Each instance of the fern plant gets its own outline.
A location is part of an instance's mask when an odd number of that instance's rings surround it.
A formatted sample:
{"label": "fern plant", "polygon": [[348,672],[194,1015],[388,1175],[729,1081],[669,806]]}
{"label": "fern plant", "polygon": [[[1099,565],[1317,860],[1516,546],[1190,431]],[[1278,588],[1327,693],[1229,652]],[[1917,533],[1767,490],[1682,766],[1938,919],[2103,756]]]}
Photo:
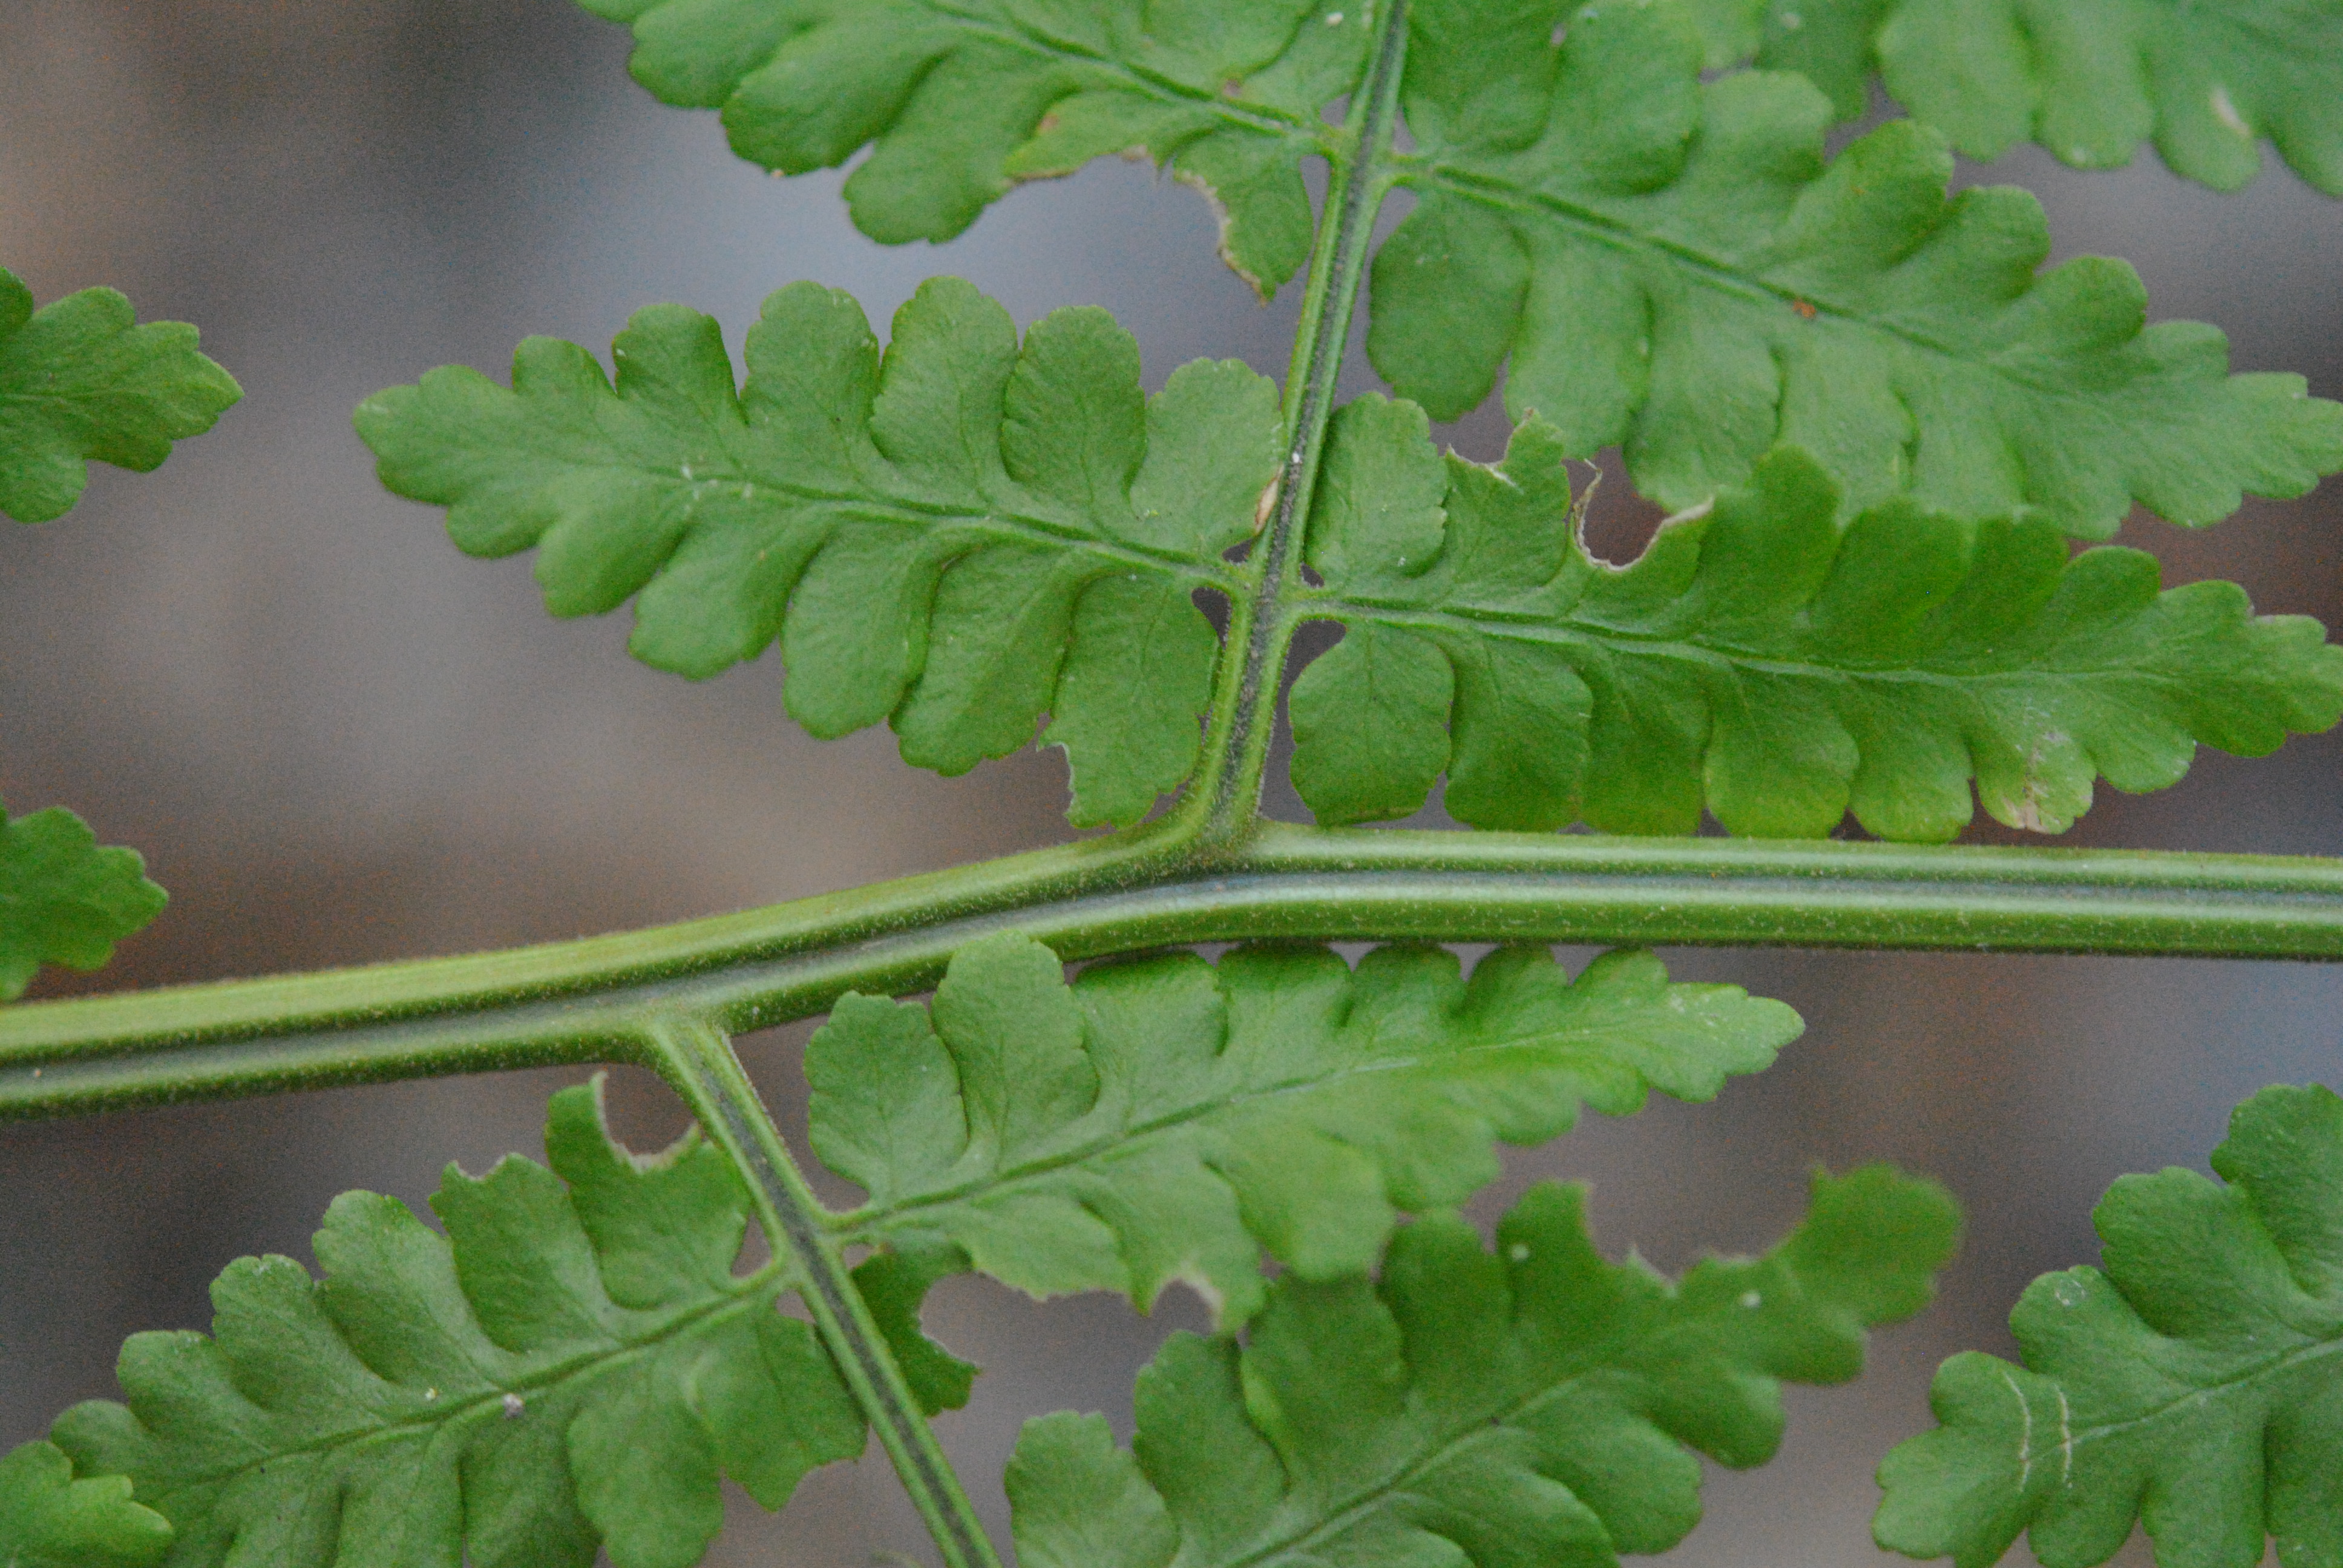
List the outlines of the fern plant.
{"label": "fern plant", "polygon": [[[735,364],[714,321],[679,305],[639,312],[609,353],[531,338],[504,385],[456,367],[367,400],[356,420],[391,491],[438,508],[468,554],[529,552],[552,614],[633,610],[636,657],[695,679],[779,648],[788,715],[822,738],[888,723],[910,765],[956,774],[1040,739],[1067,754],[1077,839],[1057,849],[738,916],[479,957],[11,1007],[0,1018],[0,1115],[30,1116],[544,1063],[638,1062],[665,1076],[699,1129],[649,1158],[614,1141],[594,1086],[555,1096],[547,1155],[446,1179],[430,1226],[393,1199],[345,1194],[301,1263],[246,1258],[214,1285],[214,1330],[133,1337],[116,1402],[83,1402],[0,1462],[0,1563],[47,1565],[693,1564],[719,1529],[726,1478],[767,1507],[876,1437],[950,1568],[1000,1563],[927,1420],[970,1399],[975,1370],[920,1330],[928,1290],[972,1271],[1031,1294],[1196,1292],[1212,1332],[1172,1336],[1138,1382],[1133,1444],[1080,1412],[1031,1421],[1005,1478],[1025,1568],[1587,1564],[1671,1548],[1698,1523],[1701,1462],[1762,1464],[1783,1437],[1782,1385],[1854,1377],[1868,1330],[1921,1309],[1960,1229],[1943,1190],[1882,1167],[1815,1178],[1809,1216],[1771,1252],[1664,1277],[1595,1250],[1578,1189],[1534,1188],[1485,1239],[1457,1214],[1514,1146],[1763,1070],[1803,1026],[1783,1004],[1669,979],[1649,945],[1728,943],[2312,958],[2343,957],[2343,863],[1960,847],[1976,806],[2011,829],[2064,832],[2097,790],[2168,787],[2205,745],[2255,757],[2343,718],[2343,651],[2218,581],[2165,587],[2153,557],[2099,545],[2135,506],[2193,528],[2343,468],[2343,411],[2286,375],[2232,375],[2213,327],[2156,324],[2127,266],[2087,258],[2050,269],[2041,211],[2022,191],[1948,188],[1953,159],[2029,139],[2096,167],[2150,139],[2177,172],[2228,189],[2252,178],[2264,138],[2313,186],[2343,195],[2343,11],[2327,0],[584,0],[636,35],[635,77],[667,103],[718,110],[736,152],[782,175],[844,165],[853,221],[877,240],[949,239],[1018,183],[1136,151],[1211,196],[1225,259],[1262,295],[1300,286],[1300,330],[1282,387],[1231,360],[1181,367],[1150,397],[1133,339],[1093,308],[1016,324],[968,283],[933,279],[878,334],[851,297],[801,282],[771,295]],[[2040,1280],[2016,1309],[2024,1365],[1961,1355],[1938,1375],[1936,1428],[1885,1458],[1880,1543],[1983,1568],[2025,1534],[2051,1568],[2092,1568],[2144,1523],[2166,1568],[2343,1564],[2343,1099],[2313,1085],[2248,1101],[2213,1167],[2121,1181],[2097,1213],[2106,1264]],[[72,507],[89,459],[148,469],[238,395],[193,337],[95,289],[42,307],[0,274],[0,510],[46,524]],[[0,822],[0,999],[48,963],[94,969],[163,906],[137,859],[56,807]],[[826,1014],[808,1048],[811,1153],[866,1199],[825,1207],[731,1051],[735,1033]],[[1670,519],[1624,568],[1590,552],[1568,464],[1613,445]],[[1439,451],[1431,425],[1477,407],[1501,381],[1514,435],[1493,467]],[[1264,820],[1262,779],[1288,678],[1293,782],[1316,826]],[[1335,378],[1363,300],[1369,357],[1393,393],[1336,405]],[[1829,153],[1832,126],[1866,112],[1874,71],[1910,110]],[[1462,832],[1386,830],[1438,792]],[[1616,945],[1574,978],[1552,959],[1561,940]],[[1440,943],[1496,943],[1468,970]]]}

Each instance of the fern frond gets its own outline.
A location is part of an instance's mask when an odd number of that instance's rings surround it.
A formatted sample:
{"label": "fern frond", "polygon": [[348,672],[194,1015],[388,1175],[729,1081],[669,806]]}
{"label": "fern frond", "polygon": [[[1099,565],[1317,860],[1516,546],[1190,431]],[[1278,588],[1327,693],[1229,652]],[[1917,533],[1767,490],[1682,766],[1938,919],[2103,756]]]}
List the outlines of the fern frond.
{"label": "fern frond", "polygon": [[1372,1266],[1401,1211],[1423,1212],[1456,1204],[1498,1173],[1492,1142],[1535,1143],[1568,1130],[1583,1101],[1612,1115],[1635,1111],[1653,1088],[1694,1101],[1714,1097],[1728,1074],[1760,1071],[1802,1028],[1792,1010],[1727,986],[1672,984],[1649,953],[1612,953],[1573,981],[1543,950],[1504,950],[1481,961],[1468,983],[1443,950],[1385,947],[1352,969],[1322,948],[1241,949],[1213,966],[1186,955],[1089,968],[1070,989],[1051,950],[1021,937],[975,943],[956,956],[930,1009],[850,994],[809,1047],[812,1145],[827,1164],[869,1191],[870,1205],[843,1219],[852,1237],[902,1246],[932,1237],[961,1249],[982,1271],[1034,1294],[1113,1289],[1145,1307],[1175,1280],[1198,1288],[1225,1324],[1248,1320],[1265,1300],[1258,1260],[1263,1249],[1298,1276],[1326,1280]]}
{"label": "fern frond", "polygon": [[133,1500],[131,1483],[120,1476],[74,1479],[72,1461],[52,1443],[25,1443],[0,1457],[0,1563],[9,1568],[157,1568],[170,1546],[172,1533],[167,1520]]}
{"label": "fern frond", "polygon": [[1026,4],[1021,0],[580,0],[591,12],[634,25],[634,76],[667,104],[719,109],[734,151],[758,165],[790,175],[840,165],[871,147],[844,187],[856,226],[879,241],[949,240],[1021,180],[1063,175],[1101,155],[1139,152],[1204,191],[1222,218],[1222,255],[1263,297],[1285,282],[1307,258],[1314,224],[1300,162],[1329,145],[1320,111],[1359,78],[1382,5],[1376,0],[1119,0],[1101,5]]}
{"label": "fern frond", "polygon": [[139,931],[162,910],[168,895],[144,875],[144,861],[132,849],[97,846],[94,833],[77,815],[57,807],[11,819],[0,803],[0,1003],[17,999],[44,962],[87,971],[100,968],[111,958],[115,944]]}
{"label": "fern frond", "polygon": [[32,294],[15,275],[0,268],[0,511],[25,524],[51,521],[70,510],[85,487],[87,461],[97,460],[140,472],[155,469],[169,456],[173,442],[204,433],[242,396],[236,382],[221,367],[197,351],[197,328],[176,321],[136,325],[130,302],[112,288],[86,288],[35,310]]}
{"label": "fern frond", "polygon": [[[2247,494],[2297,497],[2343,465],[2343,406],[2308,397],[2300,377],[2227,374],[2226,339],[2198,323],[2146,325],[2145,290],[2127,264],[2085,257],[2037,275],[2050,245],[2039,204],[2023,190],[1983,186],[1946,197],[1952,155],[1935,131],[1893,122],[1825,160],[1830,107],[1806,83],[1787,75],[1749,72],[1703,85],[1701,43],[1678,15],[1661,6],[1489,5],[1483,0],[1423,0],[1413,10],[1406,106],[1418,149],[1403,169],[1420,203],[1375,258],[1370,351],[1398,391],[1448,419],[1480,403],[1504,365],[1508,409],[1554,424],[1574,457],[1623,442],[1639,489],[1672,508],[1696,506],[1781,442],[1805,447],[1838,479],[1850,512],[1901,493],[1958,515],[2039,514],[2080,538],[2107,538],[2135,502],[2191,527],[2226,518]],[[1558,49],[1545,30],[1568,18]]]}
{"label": "fern frond", "polygon": [[2181,1168],[2117,1180],[2094,1213],[2104,1268],[2080,1267],[2036,1279],[2011,1314],[2024,1366],[1972,1352],[1943,1363],[1931,1399],[1940,1427],[1899,1444],[1879,1470],[1885,1495],[1875,1526],[1881,1545],[1918,1557],[1953,1556],[1960,1568],[1990,1568],[2023,1533],[2049,1568],[2092,1568],[2116,1554],[2139,1522],[2153,1540],[2160,1568],[2255,1568],[2272,1537],[2287,1568],[2343,1563],[2343,1097],[2317,1086],[2267,1089],[2238,1108],[2211,1163],[2227,1186]]}
{"label": "fern frond", "polygon": [[52,1437],[83,1475],[121,1475],[176,1529],[173,1568],[265,1563],[277,1568],[435,1568],[462,1561],[489,1568],[592,1563],[598,1544],[618,1568],[689,1568],[721,1525],[719,1475],[729,1475],[767,1508],[779,1508],[806,1472],[863,1449],[864,1421],[809,1327],[774,1310],[791,1276],[779,1261],[746,1276],[733,1272],[751,1210],[726,1158],[693,1134],[652,1160],[632,1157],[604,1131],[598,1082],[554,1097],[547,1137],[550,1171],[516,1156],[477,1180],[451,1168],[432,1205],[447,1230],[444,1239],[393,1199],[356,1191],[336,1200],[315,1242],[324,1281],[286,1257],[241,1260],[213,1285],[214,1333],[141,1333],[125,1343],[118,1372],[129,1403],[85,1402],[60,1417]]}
{"label": "fern frond", "polygon": [[1640,559],[1622,569],[1592,559],[1574,530],[1564,437],[1541,421],[1522,427],[1503,466],[1489,469],[1433,450],[1423,410],[1371,397],[1339,413],[1307,548],[1323,584],[1307,610],[1344,623],[1344,639],[1302,671],[1292,692],[1295,786],[1322,821],[1400,818],[1418,809],[1444,770],[1449,812],[1477,828],[1548,829],[1583,818],[1605,831],[1691,833],[1704,806],[1736,834],[1822,836],[1850,810],[1872,833],[1896,839],[1948,839],[1971,818],[1970,779],[1991,816],[2008,826],[2060,832],[2088,807],[2098,775],[2127,791],[2164,788],[2183,776],[2199,743],[2255,756],[2343,716],[2343,654],[2303,617],[2257,618],[2236,585],[2207,581],[2160,590],[2157,563],[2138,551],[2105,547],[2075,557],[2046,519],[1962,521],[1891,500],[1839,525],[1839,492],[1803,453],[1777,450],[1708,508],[1665,524]]}
{"label": "fern frond", "polygon": [[1817,1176],[1810,1217],[1764,1259],[1704,1262],[1674,1285],[1638,1262],[1606,1263],[1587,1238],[1581,1188],[1538,1187],[1502,1221],[1493,1257],[1469,1225],[1451,1215],[1422,1219],[1393,1236],[1380,1282],[1281,1279],[1243,1345],[1177,1334],[1140,1379],[1134,1450],[1117,1451],[1102,1418],[1060,1414],[1028,1423],[1008,1474],[1017,1548],[1025,1568],[1253,1568],[1443,1563],[1484,1568],[1611,1568],[1620,1554],[1666,1551],[1699,1520],[1700,1452],[1736,1468],[1770,1459],[1784,1432],[1780,1382],[1843,1382],[1861,1370],[1865,1329],[1917,1312],[1956,1243],[1957,1210],[1936,1187],[1875,1167],[1838,1180]]}
{"label": "fern frond", "polygon": [[450,534],[470,554],[498,557],[535,547],[548,608],[558,616],[604,612],[638,595],[632,650],[655,667],[705,678],[781,641],[791,716],[825,739],[890,720],[910,762],[952,775],[1027,744],[1043,710],[1073,769],[1076,823],[1132,823],[1193,769],[1219,641],[1192,596],[1234,580],[1222,553],[1251,536],[1282,454],[1276,388],[1238,362],[1195,362],[1147,399],[1135,342],[1099,309],[1060,310],[1019,337],[1007,312],[963,281],[932,279],[898,313],[885,357],[851,297],[807,283],[774,294],[747,339],[748,384],[739,391],[715,322],[678,306],[643,310],[615,343],[616,387],[581,347],[541,337],[520,347],[509,392],[465,367],[445,367],[363,404],[357,423],[394,492],[448,508]]}

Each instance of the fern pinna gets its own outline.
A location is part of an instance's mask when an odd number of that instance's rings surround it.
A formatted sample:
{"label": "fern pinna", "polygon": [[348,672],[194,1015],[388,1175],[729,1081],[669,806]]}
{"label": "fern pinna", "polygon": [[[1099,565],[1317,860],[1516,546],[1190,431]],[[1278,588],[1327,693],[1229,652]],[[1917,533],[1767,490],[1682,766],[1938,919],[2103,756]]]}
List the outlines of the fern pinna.
{"label": "fern pinna", "polygon": [[[1785,1005],[1669,978],[1652,945],[1712,942],[2343,957],[2343,864],[2199,855],[2068,856],[1955,845],[1978,811],[2015,830],[2065,832],[2097,791],[2171,786],[2205,746],[2255,757],[2343,719],[2343,657],[2318,627],[2105,542],[2135,507],[2195,528],[2343,469],[2343,410],[2286,374],[2232,375],[2216,328],[2156,322],[2123,262],[2064,262],[2026,193],[1953,184],[1954,162],[2030,140],[2086,168],[2155,147],[2179,175],[2228,190],[2255,177],[2264,139],[2312,186],[2343,195],[2343,10],[2328,0],[583,0],[635,34],[634,76],[665,103],[716,110],[735,152],[781,175],[843,166],[852,221],[879,241],[949,240],[1020,183],[1134,153],[1210,197],[1224,259],[1263,297],[1298,287],[1301,325],[1282,385],[1232,359],[1173,368],[1151,397],[1135,340],[1092,307],[1018,323],[967,282],[933,278],[880,331],[847,293],[789,283],[731,352],[714,319],[677,304],[639,311],[608,352],[530,338],[504,383],[456,366],[367,399],[356,422],[391,491],[437,508],[468,554],[528,553],[552,614],[632,611],[635,657],[694,680],[779,649],[786,715],[825,739],[886,723],[910,765],[956,774],[1039,740],[1066,753],[1073,826],[1113,830],[1031,855],[749,914],[482,958],[10,1008],[0,1019],[0,1114],[19,1116],[548,1062],[631,1061],[663,1074],[699,1128],[648,1158],[613,1141],[594,1084],[555,1096],[546,1163],[447,1173],[429,1224],[391,1198],[345,1194],[301,1262],[247,1258],[219,1277],[212,1331],[133,1337],[116,1402],[86,1401],[0,1461],[0,1563],[50,1568],[689,1566],[719,1532],[726,1481],[776,1510],[811,1471],[879,1447],[951,1568],[1001,1561],[928,1422],[970,1401],[979,1372],[920,1327],[928,1291],[972,1271],[1031,1295],[1196,1293],[1210,1332],[1172,1335],[1140,1378],[1129,1444],[1095,1413],[1037,1416],[1007,1470],[1011,1544],[1026,1568],[1588,1564],[1670,1549],[1697,1524],[1702,1462],[1762,1464],[1783,1438],[1782,1385],[1854,1377],[1870,1330],[1920,1311],[1961,1230],[1944,1190],[1883,1167],[1815,1176],[1809,1216],[1764,1257],[1701,1261],[1677,1281],[1597,1251],[1577,1188],[1534,1186],[1484,1238],[1459,1212],[1517,1147],[1765,1070],[1804,1026]],[[2095,1568],[2144,1525],[2165,1568],[2343,1568],[2343,1100],[2311,1085],[2253,1097],[2204,1176],[2126,1177],[2097,1213],[2105,1264],[2044,1277],[2014,1313],[2023,1365],[1974,1353],[1944,1363],[1936,1416],[1881,1465],[1880,1544],[1986,1568],[2024,1535],[2050,1568]],[[44,306],[0,273],[0,511],[37,525],[72,508],[91,459],[150,469],[239,395],[193,337],[96,288]],[[14,1002],[45,963],[94,969],[163,907],[138,859],[55,807],[0,821],[0,997]],[[730,1049],[740,1030],[826,1015],[806,1050],[810,1151],[862,1200],[825,1205]],[[1588,548],[1572,463],[1612,447],[1669,519],[1624,567]],[[1483,466],[1432,436],[1502,388],[1511,445]],[[1292,782],[1315,826],[1265,821],[1262,786],[1288,681]],[[1390,395],[1335,396],[1354,326]],[[1438,799],[1460,832],[1376,831]],[[1879,89],[1909,109],[1838,144]],[[1571,975],[1554,942],[1613,948]]]}

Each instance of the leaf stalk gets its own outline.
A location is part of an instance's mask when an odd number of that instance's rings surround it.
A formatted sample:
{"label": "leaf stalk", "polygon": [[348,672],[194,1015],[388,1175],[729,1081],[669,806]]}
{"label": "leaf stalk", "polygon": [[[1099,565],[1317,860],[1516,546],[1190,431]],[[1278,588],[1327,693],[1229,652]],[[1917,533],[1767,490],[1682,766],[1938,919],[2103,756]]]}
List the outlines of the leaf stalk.
{"label": "leaf stalk", "polygon": [[1071,961],[1176,943],[1269,940],[1493,941],[1825,948],[2313,960],[2343,960],[2343,859],[1806,841],[1328,829],[1265,824],[1241,848],[1203,857],[1152,829],[727,916],[514,951],[15,1006],[0,1011],[0,1120],[525,1067],[618,1060],[657,1066],[645,1044],[650,1021],[680,1013],[709,1019],[735,1034],[820,1014],[848,990],[898,996],[932,985],[957,948],[980,936],[1014,930],[1048,943]]}
{"label": "leaf stalk", "polygon": [[828,1231],[823,1211],[744,1071],[726,1033],[697,1018],[678,1014],[654,1020],[646,1032],[650,1059],[744,1177],[770,1243],[796,1262],[800,1291],[826,1345],[950,1568],[1002,1568],[999,1557]]}
{"label": "leaf stalk", "polygon": [[1232,846],[1243,841],[1256,820],[1278,690],[1294,625],[1281,610],[1312,500],[1355,306],[1364,278],[1375,219],[1395,182],[1386,166],[1396,121],[1408,33],[1408,0],[1385,0],[1367,80],[1353,97],[1338,147],[1330,154],[1331,179],[1309,268],[1285,393],[1286,454],[1271,513],[1252,549],[1253,590],[1250,603],[1234,601],[1208,732],[1204,767],[1190,788],[1189,803],[1177,819],[1205,846]]}

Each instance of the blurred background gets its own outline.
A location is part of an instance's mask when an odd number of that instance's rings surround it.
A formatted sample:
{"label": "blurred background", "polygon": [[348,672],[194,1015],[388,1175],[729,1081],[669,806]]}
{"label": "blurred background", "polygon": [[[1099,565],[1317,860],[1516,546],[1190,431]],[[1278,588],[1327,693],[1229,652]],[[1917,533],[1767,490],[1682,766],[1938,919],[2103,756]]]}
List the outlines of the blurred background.
{"label": "blurred background", "polygon": [[[189,319],[247,390],[245,403],[148,477],[99,468],[79,511],[45,528],[0,526],[0,794],[15,812],[64,803],[147,857],[174,906],[101,977],[48,977],[35,994],[196,980],[563,938],[779,900],[1050,842],[1064,835],[1060,758],[1031,752],[950,781],[903,768],[883,731],[823,746],[785,722],[772,657],[694,689],[625,658],[626,618],[557,624],[540,610],[527,561],[468,562],[445,542],[437,514],[383,495],[347,416],[363,396],[450,361],[500,376],[518,337],[549,332],[602,350],[634,307],[677,299],[713,312],[737,340],[767,290],[802,276],[854,290],[880,323],[931,272],[968,276],[1026,321],[1059,305],[1105,305],[1140,337],[1151,386],[1189,357],[1234,355],[1282,375],[1296,290],[1264,308],[1214,260],[1205,205],[1142,167],[1111,162],[1011,196],[950,247],[878,248],[849,227],[832,176],[779,183],[729,157],[712,116],[661,109],[625,78],[626,34],[557,0],[9,0],[0,26],[0,256],[44,300],[96,282],[126,290],[144,317]],[[1766,1246],[1800,1211],[1808,1169],[1890,1158],[1947,1182],[1968,1206],[1974,1235],[1933,1312],[1877,1340],[1873,1373],[1850,1390],[1793,1392],[1791,1438],[1770,1471],[1715,1477],[1684,1564],[1870,1564],[1871,1467],[1891,1443],[1925,1425],[1927,1377],[1954,1349],[2010,1350],[2003,1317],[2026,1279],[2096,1256],[2087,1209],[2118,1172],[2205,1161],[2232,1103],[2268,1081],[2343,1081],[2343,972],[2316,966],[1677,951],[1681,977],[1733,980],[1795,1004],[1811,1027],[1775,1070],[1702,1108],[1666,1104],[1514,1157],[1483,1218],[1537,1177],[1591,1180],[1601,1240],[1677,1269],[1703,1251]],[[308,1232],[335,1192],[360,1185],[420,1203],[450,1158],[477,1172],[507,1151],[536,1151],[545,1095],[582,1070],[354,1091],[0,1129],[0,1449],[36,1435],[65,1403],[113,1393],[114,1349],[136,1329],[207,1327],[206,1282],[237,1253],[309,1255]],[[2343,213],[2278,169],[2235,197],[2181,185],[2148,158],[2127,172],[2080,176],[2029,153],[1962,177],[2023,182],[2047,202],[2060,253],[2127,256],[2147,276],[2157,316],[2208,318],[2230,332],[2238,369],[2292,369],[2343,397]],[[1130,1377],[1166,1330],[1198,1321],[1185,1299],[1145,1320],[1114,1301],[1031,1302],[969,1280],[938,1292],[930,1330],[990,1370],[943,1432],[998,1528],[1006,1525],[998,1477],[1020,1421],[1054,1408],[1103,1409],[1128,1435]],[[2343,853],[2342,748],[2330,736],[2253,763],[2207,754],[2181,788],[2104,802],[2073,842],[2294,853]],[[2343,485],[2299,503],[2257,503],[2209,535],[2136,518],[2124,537],[2165,560],[2168,580],[2235,576],[2268,612],[2343,613]],[[932,1555],[877,1454],[815,1476],[778,1520],[740,1499],[711,1563],[850,1565]],[[802,1124],[799,1029],[745,1046],[785,1125]],[[623,1129],[648,1147],[683,1124],[657,1084],[623,1077],[613,1092]],[[1614,474],[1594,534],[1623,559],[1653,521]],[[1445,433],[1469,456],[1494,457],[1503,422],[1490,409]]]}

